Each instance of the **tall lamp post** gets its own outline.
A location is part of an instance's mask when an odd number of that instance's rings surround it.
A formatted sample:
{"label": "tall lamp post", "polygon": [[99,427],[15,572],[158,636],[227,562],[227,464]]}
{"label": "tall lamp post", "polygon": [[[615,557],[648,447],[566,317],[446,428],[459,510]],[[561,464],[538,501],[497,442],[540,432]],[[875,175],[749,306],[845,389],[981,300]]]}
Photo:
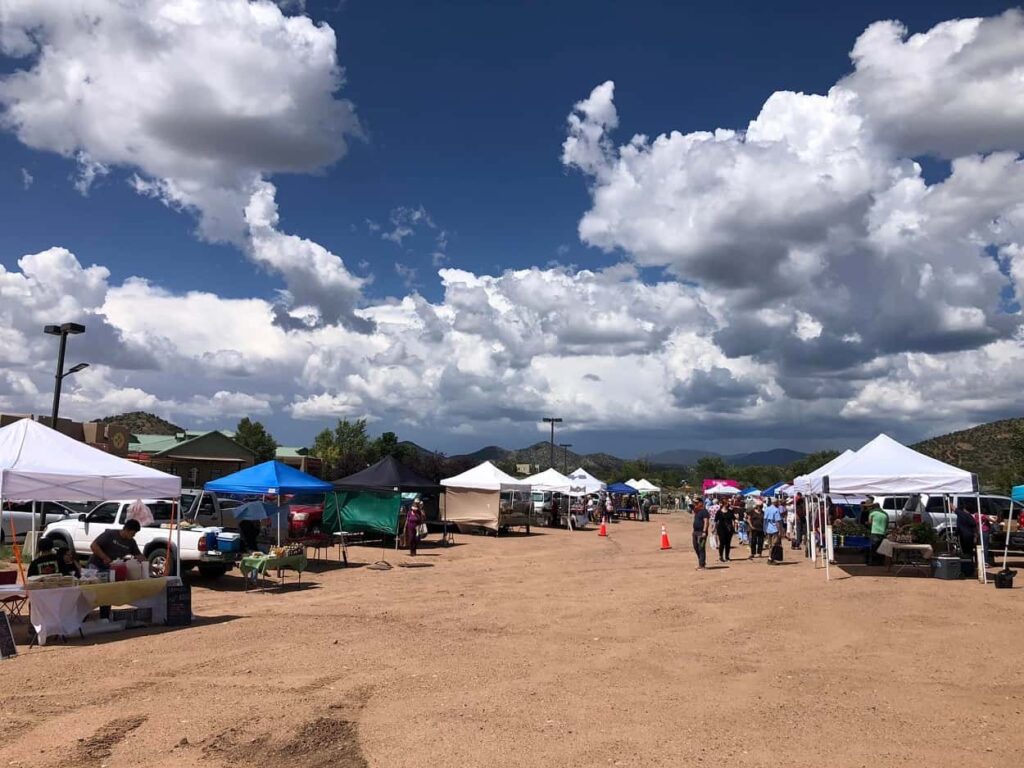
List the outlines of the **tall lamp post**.
{"label": "tall lamp post", "polygon": [[560,443],[559,446],[563,448],[563,474],[567,474],[567,449],[573,445],[568,443]]}
{"label": "tall lamp post", "polygon": [[61,325],[48,325],[44,327],[44,334],[60,336],[51,418],[51,428],[57,429],[57,423],[63,379],[88,367],[88,363],[79,363],[66,372],[63,370],[68,336],[81,334],[85,332],[85,326],[77,323],[65,323]]}
{"label": "tall lamp post", "polygon": [[550,452],[550,465],[553,469],[555,460],[555,447],[554,438],[555,424],[563,422],[563,419],[559,417],[543,417],[542,421],[551,425]]}

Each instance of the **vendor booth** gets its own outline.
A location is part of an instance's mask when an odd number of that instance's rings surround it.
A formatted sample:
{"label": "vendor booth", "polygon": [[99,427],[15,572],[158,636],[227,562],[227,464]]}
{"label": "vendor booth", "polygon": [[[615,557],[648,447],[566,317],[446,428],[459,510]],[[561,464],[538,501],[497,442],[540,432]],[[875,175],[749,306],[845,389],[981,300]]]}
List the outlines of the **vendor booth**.
{"label": "vendor booth", "polygon": [[[327,495],[322,522],[325,531],[333,532],[384,534],[398,537],[402,529],[402,506],[403,494],[429,494],[435,496],[440,493],[440,486],[420,476],[391,456],[387,456],[376,464],[332,483],[333,492]],[[429,520],[434,510],[433,520],[437,520],[436,505],[425,504]]]}
{"label": "vendor booth", "polygon": [[[579,503],[587,493],[584,483],[578,484],[568,477],[563,475],[552,467],[542,472],[524,478],[522,482],[529,484],[533,491],[549,492],[562,495],[564,499],[559,506],[559,519],[548,521],[555,524],[565,525],[571,529],[579,529],[584,528],[589,520],[587,515],[585,506]],[[574,506],[572,501],[576,502]]]}
{"label": "vendor booth", "polygon": [[441,485],[445,487],[445,520],[454,524],[462,531],[481,529],[498,532],[510,527],[525,526],[528,533],[533,513],[533,505],[530,485],[510,476],[486,460],[481,464],[456,476],[442,480]]}
{"label": "vendor booth", "polygon": [[576,470],[569,475],[569,479],[573,481],[573,486],[582,487],[587,494],[592,494],[599,493],[606,490],[606,484],[595,477],[581,467]]}
{"label": "vendor booth", "polygon": [[[276,497],[279,501],[282,496],[301,494],[327,493],[334,489],[332,485],[297,469],[277,461],[268,461],[207,483],[203,487],[207,491],[223,494],[235,494],[265,497]],[[240,568],[247,580],[252,576],[264,576],[271,571],[277,571],[279,575],[285,569],[296,570],[299,574],[306,569],[308,562],[303,545],[281,546],[281,529],[286,526],[287,508],[279,507],[272,517],[276,530],[277,546],[267,553],[254,552],[241,559]]]}
{"label": "vendor booth", "polygon": [[[102,501],[144,497],[179,498],[181,486],[180,478],[140,465],[101,451],[29,419],[24,419],[0,429],[0,504],[5,499],[27,502],[61,501]],[[166,612],[166,596],[168,583],[180,584],[177,579],[146,579],[146,569],[138,569],[139,580],[112,582],[94,577],[52,576],[26,578],[20,552],[16,549],[21,586],[16,585],[29,600],[30,618],[40,644],[44,644],[49,636],[71,634],[82,631],[84,619],[95,606],[131,605],[149,610],[151,622],[162,622]]]}
{"label": "vendor booth", "polygon": [[[979,491],[978,478],[971,473],[912,450],[884,434],[880,434],[855,453],[836,465],[820,476],[820,493],[835,495],[904,495],[923,494],[947,496],[956,495],[977,495]],[[895,562],[903,563],[918,569],[934,554],[930,545],[908,540],[893,530],[877,550]],[[826,529],[826,542],[832,543],[832,530],[829,524]],[[984,583],[987,579],[983,564],[979,569],[979,577]],[[830,556],[825,556],[826,578]],[[983,563],[983,555],[978,551],[978,562]]]}

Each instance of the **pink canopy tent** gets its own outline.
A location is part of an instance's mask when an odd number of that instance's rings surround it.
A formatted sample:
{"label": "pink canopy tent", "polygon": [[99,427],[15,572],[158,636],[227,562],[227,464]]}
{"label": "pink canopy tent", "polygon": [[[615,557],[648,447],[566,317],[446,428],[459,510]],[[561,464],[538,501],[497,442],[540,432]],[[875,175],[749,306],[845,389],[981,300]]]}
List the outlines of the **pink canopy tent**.
{"label": "pink canopy tent", "polygon": [[702,492],[706,491],[710,488],[716,485],[724,485],[740,489],[741,487],[738,481],[727,479],[704,479],[702,485]]}

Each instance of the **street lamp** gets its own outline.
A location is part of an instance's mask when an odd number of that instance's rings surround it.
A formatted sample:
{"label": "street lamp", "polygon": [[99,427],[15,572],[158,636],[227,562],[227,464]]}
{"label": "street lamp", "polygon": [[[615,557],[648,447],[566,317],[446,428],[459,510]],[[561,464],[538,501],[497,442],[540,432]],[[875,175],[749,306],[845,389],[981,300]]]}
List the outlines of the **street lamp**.
{"label": "street lamp", "polygon": [[60,340],[55,381],[51,420],[51,428],[57,429],[58,411],[63,379],[67,376],[80,371],[89,366],[85,363],[79,363],[65,373],[63,369],[68,335],[77,335],[85,332],[85,326],[77,323],[65,323],[61,325],[48,325],[44,327],[44,334],[59,336]]}
{"label": "street lamp", "polygon": [[555,458],[555,453],[554,432],[556,423],[560,423],[564,420],[559,417],[543,417],[542,421],[551,425],[550,452],[550,465],[553,469]]}
{"label": "street lamp", "polygon": [[574,444],[560,443],[559,446],[563,448],[563,474],[567,474],[567,449]]}

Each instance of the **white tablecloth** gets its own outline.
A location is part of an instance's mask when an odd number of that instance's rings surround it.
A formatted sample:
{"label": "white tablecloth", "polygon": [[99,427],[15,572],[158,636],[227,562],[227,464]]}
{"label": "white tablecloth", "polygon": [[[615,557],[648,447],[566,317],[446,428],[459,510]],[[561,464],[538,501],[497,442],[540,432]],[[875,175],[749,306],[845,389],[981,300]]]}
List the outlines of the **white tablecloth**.
{"label": "white tablecloth", "polygon": [[933,549],[931,545],[923,544],[908,544],[892,542],[890,539],[884,539],[879,546],[877,552],[882,555],[889,558],[893,558],[895,552],[903,551],[917,553],[922,559],[929,560],[933,557]]}
{"label": "white tablecloth", "polygon": [[[166,619],[166,587],[169,580],[165,578],[108,584],[30,590],[30,620],[38,635],[38,643],[45,646],[48,636],[75,634],[81,628],[85,618],[97,605],[130,605],[140,608],[151,608],[153,624],[162,624]],[[154,587],[158,592],[149,596],[132,595],[133,591],[146,591],[151,593]]]}

